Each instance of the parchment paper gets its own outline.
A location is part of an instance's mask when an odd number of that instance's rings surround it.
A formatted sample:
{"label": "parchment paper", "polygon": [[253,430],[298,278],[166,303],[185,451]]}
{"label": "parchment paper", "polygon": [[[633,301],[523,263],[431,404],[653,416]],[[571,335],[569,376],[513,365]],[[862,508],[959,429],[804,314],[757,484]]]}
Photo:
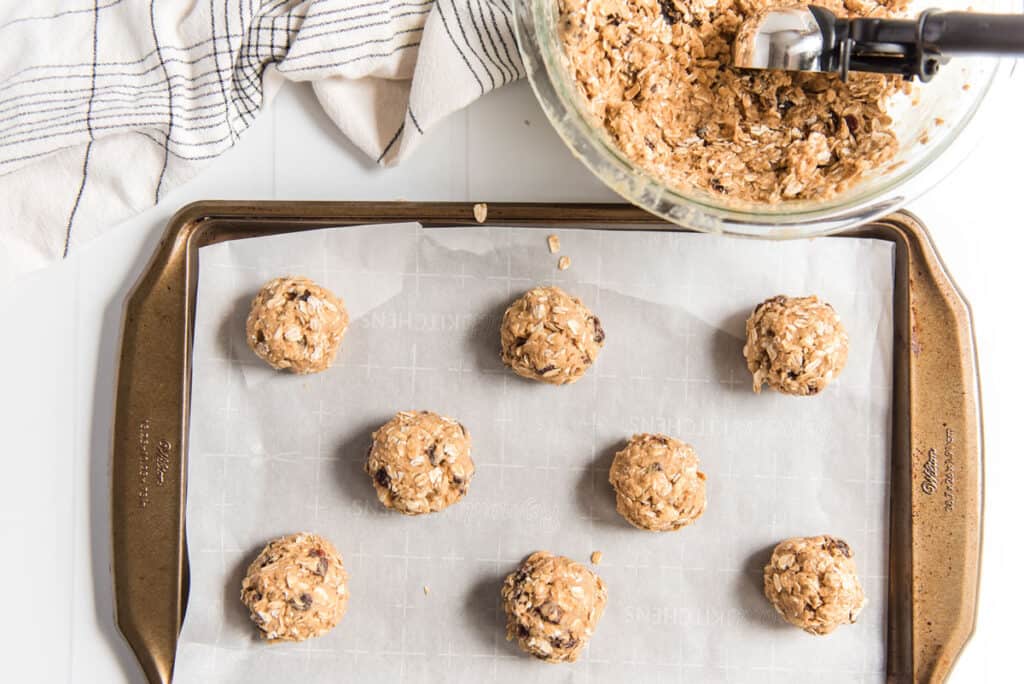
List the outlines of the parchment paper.
{"label": "parchment paper", "polygon": [[[187,515],[192,590],[177,660],[177,682],[841,682],[880,681],[884,673],[892,333],[893,252],[888,242],[840,238],[774,244],[689,234],[557,230],[572,268],[558,272],[541,229],[429,228],[407,224],[326,230],[224,243],[202,249],[196,326]],[[237,596],[245,567],[270,538],[297,531],[315,531],[334,540],[352,577],[350,609],[338,629],[306,643],[268,645],[259,641]],[[526,657],[505,641],[498,585],[523,557],[541,548],[586,561],[595,549],[604,553],[597,571],[609,585],[608,608],[580,663],[551,665]],[[410,518],[382,509],[361,466],[372,430],[401,409],[431,409],[457,418],[471,430],[477,472],[466,499],[442,513]],[[840,380],[814,398],[752,393],[741,352],[744,320],[756,303],[773,294],[819,294],[838,309],[852,338],[849,362]],[[556,283],[580,297],[602,319],[608,340],[594,367],[574,386],[553,387],[523,380],[503,368],[498,357],[498,327],[502,310],[521,292],[538,283]],[[299,273],[321,282],[344,298],[353,318],[336,364],[326,373],[305,377],[269,371],[244,344],[244,322],[249,302],[265,279]],[[761,594],[761,570],[777,540],[823,532],[849,540],[869,602],[858,623],[815,638],[783,623]],[[695,444],[708,480],[708,508],[693,526],[671,534],[636,531],[617,515],[607,473],[613,455],[632,432],[663,431]]]}

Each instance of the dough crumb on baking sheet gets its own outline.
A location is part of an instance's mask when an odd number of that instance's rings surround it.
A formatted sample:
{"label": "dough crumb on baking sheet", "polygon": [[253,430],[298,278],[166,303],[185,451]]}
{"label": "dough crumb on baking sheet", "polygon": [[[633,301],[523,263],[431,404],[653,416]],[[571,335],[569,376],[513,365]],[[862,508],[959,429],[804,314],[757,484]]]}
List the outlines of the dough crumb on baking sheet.
{"label": "dough crumb on baking sheet", "polygon": [[596,565],[600,564],[603,557],[603,553],[599,550],[596,550],[591,553],[590,558],[592,564]]}
{"label": "dough crumb on baking sheet", "polygon": [[557,254],[560,250],[560,239],[558,235],[552,234],[547,237],[547,243],[550,253]]}
{"label": "dough crumb on baking sheet", "polygon": [[429,595],[430,591],[429,586],[425,585],[423,587],[423,591],[424,595]]}
{"label": "dough crumb on baking sheet", "polygon": [[[828,199],[844,192],[893,159],[900,147],[888,109],[893,97],[910,88],[899,76],[852,72],[845,82],[836,74],[737,69],[732,67],[732,47],[744,21],[775,2],[764,0],[612,0],[598,4],[587,0],[559,0],[560,28],[569,78],[574,78],[582,104],[611,141],[634,164],[670,187],[701,190],[717,198],[757,203]],[[821,0],[821,4],[843,16],[889,17],[903,14],[908,0]]]}
{"label": "dough crumb on baking sheet", "polygon": [[571,261],[570,257],[566,256],[561,256],[558,261],[557,266],[559,270],[564,271],[568,269],[571,265]]}
{"label": "dough crumb on baking sheet", "polygon": [[473,205],[473,214],[476,221],[481,224],[485,222],[487,218],[488,208],[486,203],[478,203]]}

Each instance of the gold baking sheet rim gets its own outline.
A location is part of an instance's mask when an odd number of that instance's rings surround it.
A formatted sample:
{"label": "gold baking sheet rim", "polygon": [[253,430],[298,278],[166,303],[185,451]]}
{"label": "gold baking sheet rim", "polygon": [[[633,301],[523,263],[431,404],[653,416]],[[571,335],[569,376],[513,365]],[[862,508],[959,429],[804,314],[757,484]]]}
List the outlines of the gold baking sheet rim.
{"label": "gold baking sheet rim", "polygon": [[[417,221],[426,226],[477,224],[471,203],[243,201],[205,201],[186,205],[171,219],[152,258],[126,299],[116,393],[111,482],[112,563],[116,620],[150,683],[171,682],[178,638],[188,598],[189,578],[184,516],[193,329],[200,247],[229,240],[335,226]],[[974,629],[980,568],[983,468],[980,394],[970,309],[947,272],[922,223],[908,212],[902,212],[823,239],[869,237],[893,242],[896,254],[894,297],[894,378],[887,646],[887,679],[891,682],[943,682]],[[564,227],[687,231],[629,205],[488,203],[486,224],[546,228]]]}

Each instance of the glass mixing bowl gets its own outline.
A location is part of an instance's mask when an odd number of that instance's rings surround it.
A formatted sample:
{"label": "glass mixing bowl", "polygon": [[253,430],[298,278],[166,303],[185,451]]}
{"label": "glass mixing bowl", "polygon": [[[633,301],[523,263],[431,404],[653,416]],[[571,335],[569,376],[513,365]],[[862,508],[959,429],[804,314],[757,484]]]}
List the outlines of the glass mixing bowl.
{"label": "glass mixing bowl", "polygon": [[[825,234],[861,224],[897,209],[933,185],[959,164],[973,146],[984,123],[978,109],[995,82],[1010,72],[1012,59],[976,58],[953,58],[928,84],[915,83],[915,96],[896,96],[889,108],[900,145],[896,158],[843,193],[828,200],[802,200],[777,203],[744,203],[722,198],[695,188],[677,188],[662,182],[628,160],[604,131],[591,117],[570,73],[558,30],[558,0],[515,0],[515,33],[533,90],[551,123],[575,155],[608,186],[634,204],[679,225],[702,231],[775,238],[802,237]],[[1020,12],[1020,0],[982,0],[970,6],[978,12]],[[910,4],[910,16],[928,8],[963,9],[963,5],[945,0],[927,0]]]}

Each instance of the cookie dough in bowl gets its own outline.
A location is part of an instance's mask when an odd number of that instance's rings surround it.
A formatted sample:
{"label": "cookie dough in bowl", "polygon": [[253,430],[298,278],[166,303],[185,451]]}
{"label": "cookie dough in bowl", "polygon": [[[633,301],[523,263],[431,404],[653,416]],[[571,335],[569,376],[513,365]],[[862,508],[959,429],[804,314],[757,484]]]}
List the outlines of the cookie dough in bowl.
{"label": "cookie dough in bowl", "polygon": [[371,479],[379,500],[387,507],[408,515],[415,515],[440,511],[458,501],[466,494],[475,469],[471,454],[471,438],[465,427],[456,420],[427,411],[406,411],[399,413],[373,433],[365,469]]}
{"label": "cookie dough in bowl", "polygon": [[557,385],[572,383],[580,379],[596,359],[605,341],[605,334],[599,319],[577,298],[556,287],[535,287],[515,301],[504,313],[500,332],[502,361],[521,377]]}
{"label": "cookie dough in bowl", "polygon": [[[887,109],[888,100],[904,87],[901,77],[851,72],[847,82],[832,74],[732,69],[732,47],[742,21],[774,3],[769,0],[721,0],[710,4],[701,0],[559,0],[562,40],[583,101],[617,147],[629,160],[674,187],[701,189],[714,195],[747,201],[774,203],[786,200],[828,198],[858,182],[866,173],[893,160],[899,145]],[[821,0],[817,2],[840,15],[891,16],[904,8],[907,0]]]}
{"label": "cookie dough in bowl", "polygon": [[557,556],[545,551],[539,551],[528,557],[516,571],[506,577],[501,590],[502,601],[507,617],[507,639],[516,642],[522,650],[544,661],[555,663],[576,661],[592,635],[603,613],[607,600],[607,589],[602,579],[584,565],[562,556]]}
{"label": "cookie dough in bowl", "polygon": [[306,278],[290,276],[267,281],[252,302],[246,325],[246,337],[249,347],[273,368],[286,369],[298,374],[316,373],[327,369],[333,362],[349,322],[348,313],[341,299],[325,288]]}
{"label": "cookie dough in bowl", "polygon": [[[986,109],[981,106],[995,84],[1010,75],[1010,60],[958,58],[955,67],[942,69],[926,86],[918,87],[882,75],[852,75],[845,85],[836,75],[783,73],[733,68],[734,39],[745,20],[766,8],[787,5],[776,0],[737,1],[658,0],[514,0],[515,33],[527,75],[543,111],[564,142],[585,165],[612,190],[643,209],[689,229],[783,239],[829,234],[891,213],[937,183],[964,161],[985,129]],[[923,9],[962,10],[964,5],[942,0],[933,5],[915,2],[908,12],[906,0],[825,0],[817,2],[840,16],[914,16]],[[1002,0],[985,0],[975,11],[1010,12],[1018,10]]]}
{"label": "cookie dough in bowl", "polygon": [[867,601],[858,578],[851,548],[844,540],[826,535],[793,538],[782,541],[775,547],[770,562],[764,567],[764,591],[767,598],[785,620],[811,634],[820,635],[829,634],[842,624],[853,624]]}
{"label": "cookie dough in bowl", "polygon": [[743,348],[743,353],[753,378],[753,390],[759,393],[764,383],[781,393],[804,396],[817,394],[841,373],[847,361],[849,340],[840,318],[830,304],[820,301],[816,296],[790,297],[779,295],[766,300],[757,306],[746,322],[746,342]]}
{"label": "cookie dough in bowl", "polygon": [[300,641],[322,635],[337,625],[345,614],[349,596],[347,585],[348,577],[340,555],[329,541],[315,534],[298,533],[274,540],[267,545],[250,565],[242,582],[241,599],[262,636],[269,641]]}
{"label": "cookie dough in bowl", "polygon": [[639,528],[656,531],[677,530],[692,523],[704,512],[706,504],[705,474],[698,470],[698,458],[692,446],[666,435],[644,433],[633,436],[625,448],[616,453],[610,471],[609,480],[616,493],[616,509],[627,521]]}

